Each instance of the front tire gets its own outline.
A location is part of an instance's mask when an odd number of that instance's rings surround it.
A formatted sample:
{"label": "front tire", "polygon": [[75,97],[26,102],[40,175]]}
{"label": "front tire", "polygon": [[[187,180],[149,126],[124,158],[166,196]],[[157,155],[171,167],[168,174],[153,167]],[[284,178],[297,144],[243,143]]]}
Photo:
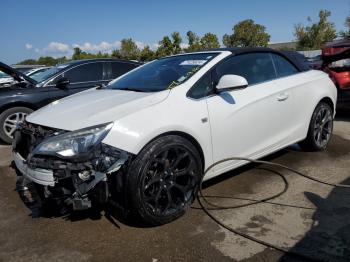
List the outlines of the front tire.
{"label": "front tire", "polygon": [[138,216],[144,222],[152,226],[168,223],[176,219],[185,213],[185,211],[193,202],[198,191],[199,182],[202,174],[202,162],[198,151],[192,143],[182,137],[175,135],[168,135],[155,140],[146,146],[132,162],[127,175],[128,179],[127,189],[129,202],[131,206],[131,213]]}
{"label": "front tire", "polygon": [[329,142],[333,129],[333,110],[328,104],[324,102],[320,102],[314,111],[310,122],[308,131],[307,136],[305,140],[299,143],[301,148],[307,151],[320,151],[325,150]]}
{"label": "front tire", "polygon": [[15,130],[17,124],[25,120],[26,116],[33,112],[33,110],[29,108],[25,107],[13,107],[6,110],[0,114],[0,139],[9,144],[12,143],[13,138],[13,134]]}

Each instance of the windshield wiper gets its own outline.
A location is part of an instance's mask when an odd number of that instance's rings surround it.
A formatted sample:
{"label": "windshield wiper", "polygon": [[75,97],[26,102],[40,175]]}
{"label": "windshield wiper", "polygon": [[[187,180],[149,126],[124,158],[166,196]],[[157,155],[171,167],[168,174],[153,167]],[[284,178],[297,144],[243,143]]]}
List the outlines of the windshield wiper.
{"label": "windshield wiper", "polygon": [[146,92],[143,90],[131,88],[117,88],[119,89],[115,89],[118,90],[130,91],[137,92]]}

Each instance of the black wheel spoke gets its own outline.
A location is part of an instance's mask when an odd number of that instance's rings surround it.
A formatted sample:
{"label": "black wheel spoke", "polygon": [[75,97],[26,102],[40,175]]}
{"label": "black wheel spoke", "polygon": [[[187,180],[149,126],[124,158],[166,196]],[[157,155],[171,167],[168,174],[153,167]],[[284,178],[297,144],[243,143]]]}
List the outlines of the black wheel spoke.
{"label": "black wheel spoke", "polygon": [[154,178],[152,179],[148,182],[147,183],[145,186],[145,189],[149,188],[150,186],[158,182],[159,183],[160,182],[160,178]]}
{"label": "black wheel spoke", "polygon": [[167,159],[169,152],[169,150],[164,151],[161,155],[161,160],[164,161]]}
{"label": "black wheel spoke", "polygon": [[160,212],[159,208],[160,210],[160,205],[159,201],[161,194],[163,190],[163,189],[164,188],[160,187],[155,197],[154,198],[155,205],[154,206],[154,211],[155,209],[156,213],[159,213]]}
{"label": "black wheel spoke", "polygon": [[333,120],[332,113],[329,109],[325,108],[321,108],[318,112],[315,119],[314,128],[314,140],[316,144],[320,147],[324,147],[328,142],[329,141],[332,130],[332,122]]}
{"label": "black wheel spoke", "polygon": [[171,168],[175,169],[180,163],[183,160],[187,157],[189,157],[188,151],[187,153],[186,151],[182,153],[177,156],[176,161],[175,159],[171,165]]}
{"label": "black wheel spoke", "polygon": [[186,176],[195,177],[195,173],[193,172],[192,167],[187,167],[186,169],[178,170],[174,171],[174,176],[175,178],[183,176]]}
{"label": "black wheel spoke", "polygon": [[179,190],[184,194],[186,193],[186,187],[178,184],[176,184],[173,186]]}
{"label": "black wheel spoke", "polygon": [[185,202],[189,201],[188,200],[188,188],[192,187],[191,186],[191,185],[184,186],[177,184],[175,184],[174,187],[178,189],[182,194],[182,200]]}
{"label": "black wheel spoke", "polygon": [[166,206],[165,209],[166,210],[173,206],[173,201],[170,190],[169,188],[167,191],[167,199],[168,201]]}
{"label": "black wheel spoke", "polygon": [[329,128],[324,128],[323,131],[327,134],[331,134],[331,130],[327,129]]}
{"label": "black wheel spoke", "polygon": [[156,215],[169,215],[177,212],[183,208],[185,204],[191,201],[195,187],[197,179],[195,170],[198,169],[197,163],[187,149],[180,145],[176,146],[173,146],[153,156],[148,166],[145,170],[145,175],[142,182],[143,192],[143,200],[147,209]]}

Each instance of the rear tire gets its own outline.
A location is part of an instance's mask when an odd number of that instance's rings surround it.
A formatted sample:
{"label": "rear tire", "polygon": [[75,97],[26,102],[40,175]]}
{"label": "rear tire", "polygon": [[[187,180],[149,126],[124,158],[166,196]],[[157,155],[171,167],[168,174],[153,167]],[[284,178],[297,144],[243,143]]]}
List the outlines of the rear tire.
{"label": "rear tire", "polygon": [[127,186],[127,191],[131,214],[136,216],[141,219],[143,223],[154,226],[171,222],[184,214],[186,209],[192,204],[197,194],[199,183],[202,173],[202,162],[198,151],[192,143],[182,137],[175,135],[168,135],[157,139],[148,144],[136,157],[132,162],[129,168],[127,176],[128,181]]}
{"label": "rear tire", "polygon": [[33,110],[29,108],[25,107],[13,107],[6,110],[0,114],[0,139],[9,144],[12,143],[13,138],[12,137],[12,136],[17,124],[25,119],[26,116],[33,112]]}
{"label": "rear tire", "polygon": [[325,150],[329,142],[333,129],[333,110],[328,104],[324,102],[320,102],[314,111],[310,122],[308,131],[306,139],[299,143],[301,148],[306,151],[320,151]]}

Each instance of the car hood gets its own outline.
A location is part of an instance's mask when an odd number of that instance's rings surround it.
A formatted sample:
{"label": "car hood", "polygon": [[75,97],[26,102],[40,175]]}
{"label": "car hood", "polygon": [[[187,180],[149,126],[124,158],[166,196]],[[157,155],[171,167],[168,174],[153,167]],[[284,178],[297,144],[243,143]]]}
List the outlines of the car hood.
{"label": "car hood", "polygon": [[5,73],[9,75],[15,79],[16,80],[20,82],[24,80],[25,80],[30,83],[34,85],[37,83],[35,80],[18,71],[11,67],[1,62],[0,63],[0,70]]}
{"label": "car hood", "polygon": [[161,92],[139,92],[105,89],[91,89],[56,101],[34,112],[27,117],[27,121],[36,124],[49,127],[71,131],[108,122],[113,122],[135,112],[163,101],[168,95],[170,91],[166,90]]}

